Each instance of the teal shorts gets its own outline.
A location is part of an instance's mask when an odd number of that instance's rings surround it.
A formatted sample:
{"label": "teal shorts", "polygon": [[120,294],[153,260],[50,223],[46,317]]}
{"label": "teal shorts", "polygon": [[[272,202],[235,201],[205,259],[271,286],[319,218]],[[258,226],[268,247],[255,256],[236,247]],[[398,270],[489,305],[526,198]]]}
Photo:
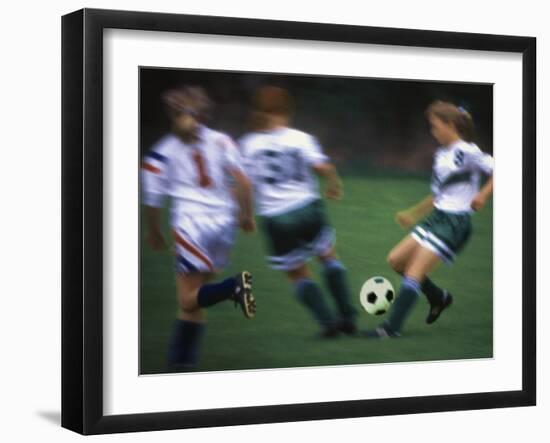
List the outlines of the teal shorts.
{"label": "teal shorts", "polygon": [[435,208],[430,215],[426,218],[412,230],[411,235],[419,244],[435,253],[446,263],[452,263],[459,252],[463,249],[470,237],[472,230],[471,217],[470,213],[455,213],[445,212]]}
{"label": "teal shorts", "polygon": [[321,256],[327,253],[333,247],[335,236],[334,229],[329,225],[323,200],[316,200],[304,206],[276,216],[265,216],[260,218],[261,226],[266,238],[269,254],[267,258],[269,265],[274,269],[289,271],[297,268],[314,256]]}

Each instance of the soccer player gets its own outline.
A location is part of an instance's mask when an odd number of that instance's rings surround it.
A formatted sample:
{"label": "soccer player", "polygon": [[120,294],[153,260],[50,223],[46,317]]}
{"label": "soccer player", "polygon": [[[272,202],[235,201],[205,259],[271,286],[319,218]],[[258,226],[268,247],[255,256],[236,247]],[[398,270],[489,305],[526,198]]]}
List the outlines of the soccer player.
{"label": "soccer player", "polygon": [[174,370],[192,368],[198,363],[200,342],[205,326],[203,309],[225,300],[231,300],[241,307],[246,319],[255,316],[256,307],[251,286],[252,275],[245,271],[217,283],[206,284],[212,275],[224,267],[234,240],[238,224],[246,233],[256,230],[252,210],[252,192],[251,183],[244,174],[238,149],[230,137],[204,125],[204,120],[210,107],[210,101],[203,88],[186,86],[165,92],[163,98],[172,126],[171,132],[156,143],[144,157],[142,168],[142,187],[147,229],[146,241],[152,249],[158,251],[166,248],[166,243],[160,228],[160,211],[166,196],[171,198],[170,222],[175,243],[176,283],[179,314],[174,326],[168,352],[168,367]]}
{"label": "soccer player", "polygon": [[[239,142],[249,175],[254,183],[256,211],[259,215],[270,253],[268,260],[272,268],[285,272],[292,284],[297,298],[311,313],[320,326],[322,337],[334,337],[342,332],[350,335],[356,332],[355,320],[356,311],[351,302],[345,268],[336,255],[334,246],[335,232],[328,222],[324,205],[318,190],[316,175],[326,180],[325,194],[327,198],[339,200],[342,196],[342,185],[335,168],[324,153],[314,137],[304,132],[289,127],[292,105],[290,95],[285,89],[273,86],[263,86],[256,92],[253,102],[252,121],[253,131],[245,135]],[[306,262],[312,257],[317,257],[323,265],[326,284],[336,304],[337,316],[325,301],[321,289],[314,281]]]}
{"label": "soccer player", "polygon": [[[437,286],[428,276],[440,262],[451,263],[470,238],[471,230],[471,213],[484,207],[493,190],[493,158],[480,150],[473,141],[474,125],[471,115],[464,109],[448,102],[436,101],[429,106],[426,112],[433,136],[441,146],[435,153],[431,186],[432,193],[415,206],[396,214],[396,220],[402,227],[409,228],[430,212],[430,215],[414,227],[411,233],[393,248],[388,257],[389,264],[397,272],[403,276],[401,288],[387,320],[374,330],[366,331],[367,336],[380,338],[385,337],[396,337],[400,335],[406,318],[414,306],[420,292],[425,292],[431,308],[425,321],[429,324],[435,322],[443,311],[451,305],[453,298],[448,291]],[[490,176],[480,190],[481,175]]]}

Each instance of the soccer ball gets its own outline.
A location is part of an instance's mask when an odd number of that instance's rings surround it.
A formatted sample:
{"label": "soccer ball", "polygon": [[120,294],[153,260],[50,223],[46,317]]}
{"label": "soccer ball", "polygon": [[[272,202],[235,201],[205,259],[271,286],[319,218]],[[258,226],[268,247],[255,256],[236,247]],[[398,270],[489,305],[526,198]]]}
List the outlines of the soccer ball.
{"label": "soccer ball", "polygon": [[381,315],[387,312],[395,298],[395,293],[392,284],[386,279],[380,276],[376,276],[367,280],[363,285],[360,291],[360,301],[366,312],[372,315]]}

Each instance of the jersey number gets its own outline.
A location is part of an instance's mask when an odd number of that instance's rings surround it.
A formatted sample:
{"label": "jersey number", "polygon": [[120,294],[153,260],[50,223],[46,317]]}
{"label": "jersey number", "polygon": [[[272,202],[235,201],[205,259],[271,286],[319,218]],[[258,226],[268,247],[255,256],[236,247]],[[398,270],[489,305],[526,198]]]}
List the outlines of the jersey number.
{"label": "jersey number", "polygon": [[204,158],[199,151],[195,151],[193,154],[193,160],[197,169],[199,181],[199,187],[208,187],[212,186],[212,178],[208,175],[207,170],[206,162]]}
{"label": "jersey number", "polygon": [[461,167],[463,165],[464,161],[464,153],[462,150],[458,150],[455,152],[454,159],[454,163],[457,167]]}
{"label": "jersey number", "polygon": [[261,152],[261,160],[263,168],[263,182],[270,184],[277,184],[288,181],[294,181],[301,182],[305,180],[304,167],[304,162],[298,151],[284,152],[273,150],[266,150]]}

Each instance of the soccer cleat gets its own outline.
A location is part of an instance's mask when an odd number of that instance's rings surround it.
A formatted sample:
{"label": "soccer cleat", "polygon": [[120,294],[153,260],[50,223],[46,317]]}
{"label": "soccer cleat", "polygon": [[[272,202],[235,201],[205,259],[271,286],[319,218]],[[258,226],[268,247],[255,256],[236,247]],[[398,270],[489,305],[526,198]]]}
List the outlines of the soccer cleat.
{"label": "soccer cleat", "polygon": [[430,310],[426,319],[426,324],[431,324],[435,322],[439,317],[443,311],[451,305],[453,301],[452,295],[446,291],[444,291],[444,295],[443,299],[440,303],[434,304],[430,304]]}
{"label": "soccer cleat", "polygon": [[343,319],[339,321],[338,321],[336,325],[336,329],[342,333],[346,335],[352,336],[357,334],[358,330],[356,325],[354,321],[349,319]]}
{"label": "soccer cleat", "polygon": [[235,276],[237,282],[233,293],[231,299],[235,302],[235,306],[240,305],[245,317],[249,319],[254,317],[256,312],[256,303],[252,291],[252,277],[251,273],[247,271],[243,271]]}
{"label": "soccer cleat", "polygon": [[401,334],[397,332],[392,330],[388,325],[383,324],[378,327],[374,329],[363,331],[363,335],[368,338],[382,339],[391,338],[396,338],[401,336]]}
{"label": "soccer cleat", "polygon": [[332,326],[327,326],[323,328],[321,332],[319,334],[319,338],[324,339],[331,339],[336,338],[340,335],[340,331],[336,325],[330,325]]}

